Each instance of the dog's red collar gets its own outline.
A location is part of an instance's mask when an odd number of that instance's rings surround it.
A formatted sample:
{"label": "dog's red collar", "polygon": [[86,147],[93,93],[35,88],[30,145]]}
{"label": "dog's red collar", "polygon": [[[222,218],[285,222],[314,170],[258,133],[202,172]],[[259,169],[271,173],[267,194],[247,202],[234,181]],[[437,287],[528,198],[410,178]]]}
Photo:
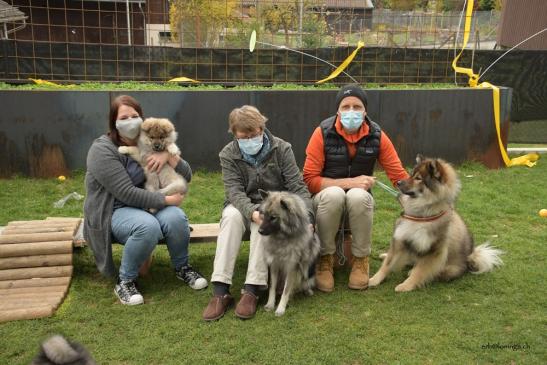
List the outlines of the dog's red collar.
{"label": "dog's red collar", "polygon": [[430,222],[440,218],[448,212],[448,210],[445,210],[435,215],[427,217],[423,217],[413,216],[402,213],[401,212],[401,217],[410,220],[420,222]]}

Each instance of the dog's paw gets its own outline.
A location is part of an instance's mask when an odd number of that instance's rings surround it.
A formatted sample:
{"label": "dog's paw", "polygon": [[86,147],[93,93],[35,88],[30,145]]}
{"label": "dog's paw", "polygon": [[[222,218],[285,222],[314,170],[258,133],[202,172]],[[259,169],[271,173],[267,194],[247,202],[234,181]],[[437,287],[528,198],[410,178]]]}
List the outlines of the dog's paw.
{"label": "dog's paw", "polygon": [[376,276],[378,275],[374,275],[373,277],[369,279],[368,286],[370,287],[374,287],[378,286],[381,282],[381,280]]}
{"label": "dog's paw", "polygon": [[271,311],[275,308],[275,304],[273,304],[267,303],[264,307],[265,310],[269,312],[270,311]]}
{"label": "dog's paw", "polygon": [[158,212],[158,209],[153,208],[149,208],[148,211],[150,214],[154,214]]}
{"label": "dog's paw", "polygon": [[387,258],[387,253],[385,252],[380,254],[379,255],[378,257],[383,260],[386,258]]}
{"label": "dog's paw", "polygon": [[284,315],[285,313],[285,308],[277,308],[277,310],[275,312],[275,316],[279,317]]}
{"label": "dog's paw", "polygon": [[129,149],[128,146],[119,146],[118,148],[118,152],[122,154],[127,154],[129,153]]}
{"label": "dog's paw", "polygon": [[314,294],[313,290],[312,289],[308,289],[304,291],[304,294],[309,297],[313,296]]}
{"label": "dog's paw", "polygon": [[395,291],[398,292],[408,292],[414,290],[415,288],[414,286],[405,282],[403,282],[395,287]]}

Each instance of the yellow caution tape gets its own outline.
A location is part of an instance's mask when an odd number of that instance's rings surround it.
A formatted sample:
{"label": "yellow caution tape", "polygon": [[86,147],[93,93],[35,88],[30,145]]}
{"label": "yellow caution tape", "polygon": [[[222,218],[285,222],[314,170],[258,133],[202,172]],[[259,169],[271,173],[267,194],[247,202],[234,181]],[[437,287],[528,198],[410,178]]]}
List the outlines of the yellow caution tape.
{"label": "yellow caution tape", "polygon": [[29,78],[29,80],[33,81],[35,84],[45,86],[60,88],[71,88],[76,86],[72,84],[68,85],[63,85],[59,84],[49,81],[46,80]]}
{"label": "yellow caution tape", "polygon": [[197,83],[201,82],[190,78],[184,77],[177,77],[179,78],[174,78],[167,81],[170,82],[187,82]]}
{"label": "yellow caution tape", "polygon": [[338,66],[327,78],[318,81],[315,83],[319,84],[323,83],[337,77],[342,71],[344,71],[354,58],[359,50],[363,47],[364,47],[364,42],[360,41],[359,40],[357,47],[343,62],[343,63]]}
{"label": "yellow caution tape", "polygon": [[493,92],[493,104],[495,125],[496,129],[498,142],[501,154],[504,162],[507,167],[525,165],[532,168],[537,162],[539,155],[535,153],[527,154],[516,158],[510,159],[507,154],[501,138],[500,123],[500,103],[499,88],[487,82],[478,83],[479,75],[473,72],[472,68],[466,68],[457,66],[457,62],[465,49],[469,39],[474,1],[475,0],[468,0],[466,10],[463,43],[462,48],[451,64],[455,72],[465,74],[469,77],[469,86],[473,88],[490,88]]}

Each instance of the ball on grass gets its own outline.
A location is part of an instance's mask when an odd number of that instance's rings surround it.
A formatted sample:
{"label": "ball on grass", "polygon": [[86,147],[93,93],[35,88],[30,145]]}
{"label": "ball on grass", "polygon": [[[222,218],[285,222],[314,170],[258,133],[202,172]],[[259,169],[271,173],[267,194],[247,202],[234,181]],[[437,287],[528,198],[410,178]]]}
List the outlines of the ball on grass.
{"label": "ball on grass", "polygon": [[547,209],[542,209],[539,211],[539,215],[542,217],[547,217]]}
{"label": "ball on grass", "polygon": [[62,175],[60,175],[59,177],[58,175],[58,179],[61,183],[62,182],[66,180],[66,177]]}

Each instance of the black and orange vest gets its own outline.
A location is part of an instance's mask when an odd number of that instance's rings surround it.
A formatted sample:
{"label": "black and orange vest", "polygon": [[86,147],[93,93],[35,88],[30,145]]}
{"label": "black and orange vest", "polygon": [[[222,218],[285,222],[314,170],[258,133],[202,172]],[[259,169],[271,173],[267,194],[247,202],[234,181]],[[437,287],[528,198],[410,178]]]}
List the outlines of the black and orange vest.
{"label": "black and orange vest", "polygon": [[339,178],[354,177],[362,175],[372,176],[375,164],[379,154],[380,149],[381,127],[366,116],[364,121],[369,127],[369,134],[360,139],[356,144],[356,153],[353,159],[350,159],[346,143],[343,137],[336,131],[335,125],[336,116],[333,116],[321,122],[320,125],[323,136],[325,161],[323,170],[320,176],[331,178]]}

